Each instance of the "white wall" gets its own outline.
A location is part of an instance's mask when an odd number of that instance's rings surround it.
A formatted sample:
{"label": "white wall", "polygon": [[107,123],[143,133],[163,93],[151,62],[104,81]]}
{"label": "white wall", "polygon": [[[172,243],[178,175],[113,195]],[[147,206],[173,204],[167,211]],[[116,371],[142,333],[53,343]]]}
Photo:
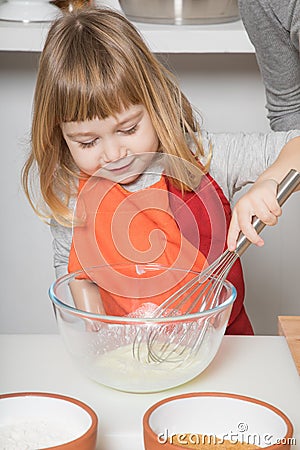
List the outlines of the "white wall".
{"label": "white wall", "polygon": [[[38,54],[0,52],[0,95],[1,101],[0,122],[2,162],[1,191],[1,260],[0,333],[37,333],[57,331],[53,312],[47,292],[54,275],[52,267],[52,257],[50,231],[33,213],[27,203],[20,185],[20,172],[26,154]],[[214,131],[268,131],[268,123],[266,119],[264,92],[254,55],[221,54],[209,55],[161,55],[175,71],[180,79],[183,90],[202,113],[205,128]],[[280,225],[276,228],[265,230],[266,246],[262,249],[250,248],[243,258],[247,284],[247,295],[246,304],[257,334],[275,334],[277,330],[277,314],[300,314],[298,254],[300,249],[299,229],[300,224],[299,193],[286,205]]]}
{"label": "white wall", "polygon": [[0,53],[0,96],[1,100],[0,121],[2,163],[1,190],[1,248],[0,257],[1,263],[0,280],[1,284],[0,305],[0,332],[56,332],[56,326],[50,302],[47,295],[47,289],[54,276],[52,269],[51,254],[51,244],[48,227],[41,222],[34,214],[27,202],[20,185],[20,173],[26,154],[29,135],[32,102],[38,53]]}

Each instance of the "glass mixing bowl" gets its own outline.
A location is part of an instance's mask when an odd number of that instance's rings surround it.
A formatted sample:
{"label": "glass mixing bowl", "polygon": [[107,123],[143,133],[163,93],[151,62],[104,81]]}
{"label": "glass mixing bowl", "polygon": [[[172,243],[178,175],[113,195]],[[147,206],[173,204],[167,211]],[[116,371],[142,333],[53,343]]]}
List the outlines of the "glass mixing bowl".
{"label": "glass mixing bowl", "polygon": [[162,317],[155,317],[157,304],[166,299],[169,295],[198,274],[187,270],[165,267],[155,264],[127,264],[129,265],[101,266],[63,276],[54,282],[50,287],[49,294],[54,306],[58,327],[68,350],[80,369],[90,378],[109,387],[128,392],[157,392],[180,385],[192,379],[202,372],[211,362],[219,349],[236,295],[236,289],[229,283],[225,281],[218,295],[215,307],[199,312],[183,315],[181,310],[167,309]]}

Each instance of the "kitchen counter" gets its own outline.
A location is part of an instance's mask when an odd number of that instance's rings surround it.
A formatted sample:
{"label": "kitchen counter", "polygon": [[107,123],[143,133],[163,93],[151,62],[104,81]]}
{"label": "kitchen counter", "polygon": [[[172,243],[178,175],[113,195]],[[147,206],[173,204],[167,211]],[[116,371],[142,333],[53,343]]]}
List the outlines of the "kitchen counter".
{"label": "kitchen counter", "polygon": [[300,380],[284,336],[225,336],[218,353],[211,365],[195,379],[180,387],[154,394],[129,394],[104,387],[88,379],[78,371],[65,349],[61,337],[55,335],[0,335],[0,358],[1,362],[0,383],[0,393],[20,391],[43,391],[54,392],[75,397],[89,404],[97,413],[99,420],[99,429],[97,450],[143,450],[142,427],[142,418],[145,411],[153,404],[163,398],[187,392],[202,391],[218,391],[236,393],[257,398],[272,404],[287,414],[294,426],[295,432],[295,442],[291,446],[291,450],[300,450]]}

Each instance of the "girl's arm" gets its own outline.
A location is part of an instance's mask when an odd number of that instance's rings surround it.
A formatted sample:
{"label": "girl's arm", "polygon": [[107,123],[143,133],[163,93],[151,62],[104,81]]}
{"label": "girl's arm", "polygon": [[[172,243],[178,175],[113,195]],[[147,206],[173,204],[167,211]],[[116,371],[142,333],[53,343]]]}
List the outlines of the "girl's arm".
{"label": "girl's arm", "polygon": [[[99,289],[97,285],[86,279],[74,279],[69,285],[75,305],[78,309],[96,314],[105,314],[105,312],[99,291]],[[51,230],[53,238],[54,264],[57,279],[58,278],[68,273],[68,265],[69,255],[71,247],[73,230],[58,223],[54,219],[51,222]]]}
{"label": "girl's arm", "polygon": [[259,246],[263,245],[264,241],[257,233],[252,225],[253,216],[256,216],[267,225],[271,226],[276,224],[281,213],[281,209],[276,199],[277,190],[277,186],[291,168],[300,171],[300,137],[296,137],[287,143],[282,149],[279,155],[273,164],[262,173],[247,193],[238,201],[233,210],[232,218],[229,229],[227,240],[229,250],[233,251],[236,246],[236,241],[241,230],[251,242]]}
{"label": "girl's arm", "polygon": [[86,279],[75,279],[69,283],[69,285],[73,298],[75,305],[77,309],[95,314],[106,315],[105,311],[99,291],[98,286],[94,283]]}

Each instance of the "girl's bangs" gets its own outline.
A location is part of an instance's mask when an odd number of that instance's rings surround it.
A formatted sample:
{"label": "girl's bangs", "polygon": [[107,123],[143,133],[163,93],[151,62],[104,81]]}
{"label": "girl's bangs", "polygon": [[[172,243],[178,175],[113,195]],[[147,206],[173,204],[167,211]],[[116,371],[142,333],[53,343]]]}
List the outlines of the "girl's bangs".
{"label": "girl's bangs", "polygon": [[[86,81],[80,80],[69,85],[66,83],[64,88],[59,90],[58,100],[57,104],[61,107],[60,113],[57,119],[57,123],[70,122],[79,122],[93,119],[97,117],[101,120],[114,115],[134,104],[140,103],[141,99],[137,98],[137,93],[132,91],[132,85],[129,89],[129,84],[124,78],[119,80],[115,79],[114,81],[108,80],[104,81],[99,79],[90,83]],[[64,99],[63,103],[60,99]]]}

